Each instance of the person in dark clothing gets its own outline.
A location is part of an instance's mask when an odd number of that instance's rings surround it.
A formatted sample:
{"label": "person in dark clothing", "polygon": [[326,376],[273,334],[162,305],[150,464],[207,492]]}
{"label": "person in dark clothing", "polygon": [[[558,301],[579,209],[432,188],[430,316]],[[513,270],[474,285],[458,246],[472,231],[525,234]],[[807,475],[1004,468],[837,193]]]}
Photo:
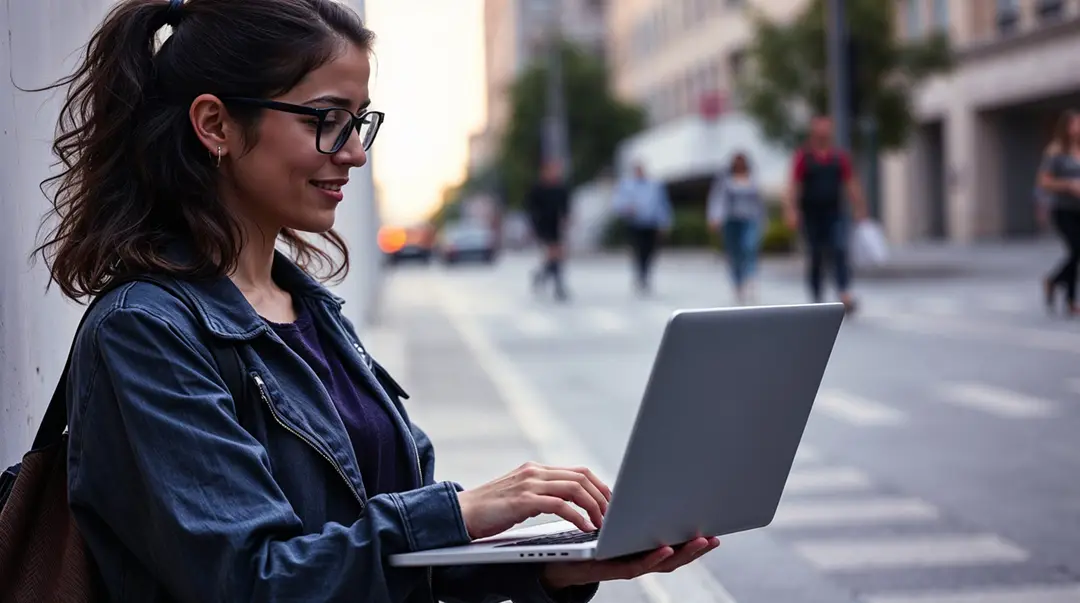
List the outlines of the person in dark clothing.
{"label": "person in dark clothing", "polygon": [[1067,249],[1066,259],[1047,278],[1044,285],[1047,307],[1053,309],[1055,302],[1055,293],[1060,288],[1064,293],[1067,314],[1071,316],[1080,315],[1076,300],[1078,273],[1080,266],[1080,114],[1071,111],[1065,113],[1060,120],[1052,150],[1047,156],[1040,171],[1039,183],[1042,189],[1052,194],[1051,218]]}
{"label": "person in dark clothing", "polygon": [[820,116],[813,119],[807,145],[796,153],[790,189],[785,202],[785,220],[793,230],[801,229],[810,255],[807,278],[812,299],[816,304],[823,300],[822,281],[827,256],[831,256],[839,297],[849,312],[855,309],[855,301],[850,291],[850,270],[848,260],[848,210],[844,200],[851,204],[850,213],[858,222],[866,218],[866,204],[848,153],[833,146],[831,118]]}
{"label": "person in dark clothing", "polygon": [[542,169],[540,181],[530,189],[527,199],[527,207],[534,235],[543,248],[543,263],[533,275],[532,280],[534,290],[539,290],[549,282],[553,282],[555,298],[561,301],[568,298],[562,271],[564,252],[562,241],[569,214],[569,190],[563,181],[563,173],[560,165],[553,161],[545,164]]}

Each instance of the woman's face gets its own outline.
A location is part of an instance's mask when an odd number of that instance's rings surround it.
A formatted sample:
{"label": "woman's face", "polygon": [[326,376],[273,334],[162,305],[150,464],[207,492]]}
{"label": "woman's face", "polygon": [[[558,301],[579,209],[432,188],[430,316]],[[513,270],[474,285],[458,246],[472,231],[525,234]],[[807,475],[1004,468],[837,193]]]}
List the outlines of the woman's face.
{"label": "woman's face", "polygon": [[1075,141],[1080,140],[1080,115],[1076,115],[1071,118],[1069,122],[1067,131],[1069,139]]}
{"label": "woman's face", "polygon": [[[348,181],[350,169],[365,165],[367,158],[361,141],[354,129],[348,143],[334,155],[321,154],[316,147],[316,117],[266,109],[257,124],[255,144],[246,150],[231,154],[228,186],[232,188],[232,200],[243,215],[260,227],[275,233],[283,227],[310,233],[324,233],[333,227],[338,204],[343,200],[342,189]],[[369,52],[348,43],[339,56],[310,73],[294,89],[272,100],[286,103],[316,107],[341,107],[359,115],[369,104],[368,84],[370,72]],[[323,148],[331,148],[330,135],[324,135]]]}

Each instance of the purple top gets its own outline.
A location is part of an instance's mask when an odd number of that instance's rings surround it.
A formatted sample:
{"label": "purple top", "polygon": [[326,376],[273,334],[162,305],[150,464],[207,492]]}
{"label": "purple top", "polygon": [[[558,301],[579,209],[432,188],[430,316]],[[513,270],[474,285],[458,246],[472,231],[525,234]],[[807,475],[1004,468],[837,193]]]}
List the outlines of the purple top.
{"label": "purple top", "polygon": [[289,347],[312,368],[329,393],[351,440],[364,484],[367,496],[404,491],[410,483],[409,465],[403,462],[404,454],[395,423],[382,403],[378,401],[362,379],[354,379],[348,373],[334,349],[323,347],[316,325],[303,303],[296,303],[298,318],[294,323],[283,324],[266,321]]}

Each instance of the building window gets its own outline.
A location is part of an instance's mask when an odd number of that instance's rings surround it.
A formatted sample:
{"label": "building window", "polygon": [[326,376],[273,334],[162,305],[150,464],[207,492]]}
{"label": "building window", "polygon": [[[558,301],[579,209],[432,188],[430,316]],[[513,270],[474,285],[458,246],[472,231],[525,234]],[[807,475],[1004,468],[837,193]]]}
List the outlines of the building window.
{"label": "building window", "polygon": [[1037,0],[1037,12],[1040,19],[1050,21],[1056,20],[1062,17],[1064,13],[1064,0]]}
{"label": "building window", "polygon": [[921,0],[904,0],[905,24],[905,32],[908,38],[912,38],[919,37],[922,33],[922,26],[920,10]]}
{"label": "building window", "polygon": [[1016,0],[996,0],[996,22],[999,33],[1004,34],[1009,34],[1013,33],[1018,29],[1020,18],[1019,6]]}
{"label": "building window", "polygon": [[949,28],[949,17],[948,0],[933,0],[933,15],[935,28],[940,31],[947,31]]}

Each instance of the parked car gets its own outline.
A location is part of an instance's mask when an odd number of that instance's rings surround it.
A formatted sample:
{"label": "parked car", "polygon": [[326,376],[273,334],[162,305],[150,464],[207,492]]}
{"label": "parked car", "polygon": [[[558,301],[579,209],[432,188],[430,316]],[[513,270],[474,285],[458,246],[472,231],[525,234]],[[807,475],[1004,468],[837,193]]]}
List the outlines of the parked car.
{"label": "parked car", "polygon": [[497,254],[495,232],[489,227],[482,224],[459,223],[449,225],[442,230],[437,244],[438,255],[447,264],[455,264],[465,262],[472,262],[493,263]]}
{"label": "parked car", "polygon": [[378,243],[388,262],[396,264],[405,261],[416,261],[424,263],[429,263],[433,255],[434,230],[427,224],[413,227],[385,226],[379,230]]}

